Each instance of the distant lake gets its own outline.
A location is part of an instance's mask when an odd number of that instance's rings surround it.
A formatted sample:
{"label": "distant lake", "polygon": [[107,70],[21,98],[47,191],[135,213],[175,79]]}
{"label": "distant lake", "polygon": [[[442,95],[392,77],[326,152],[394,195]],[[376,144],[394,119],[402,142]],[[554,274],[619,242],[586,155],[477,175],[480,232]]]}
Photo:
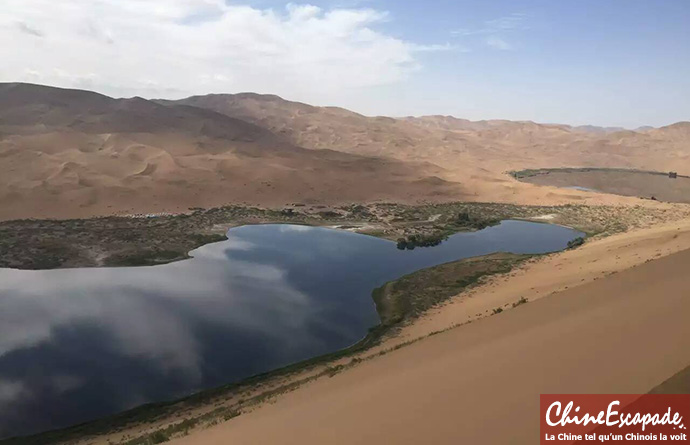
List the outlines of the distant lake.
{"label": "distant lake", "polygon": [[564,249],[568,241],[584,234],[561,226],[505,220],[499,225],[476,232],[455,234],[438,246],[401,252],[394,242],[340,230],[291,225],[257,225],[230,229],[227,241],[204,246],[192,252],[194,259],[160,266],[132,268],[96,268],[32,271],[0,269],[0,438],[58,428],[108,415],[148,402],[170,400],[352,345],[379,321],[371,295],[373,288],[416,270],[459,259],[501,251],[517,253],[542,253]]}

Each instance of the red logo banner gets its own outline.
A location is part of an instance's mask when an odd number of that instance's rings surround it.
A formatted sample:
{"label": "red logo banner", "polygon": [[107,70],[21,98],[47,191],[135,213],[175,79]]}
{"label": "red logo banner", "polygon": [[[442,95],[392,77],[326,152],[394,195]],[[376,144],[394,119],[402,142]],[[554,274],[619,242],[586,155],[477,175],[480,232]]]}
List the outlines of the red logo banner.
{"label": "red logo banner", "polygon": [[678,395],[612,395],[590,394],[541,394],[540,399],[540,412],[541,418],[540,445],[559,445],[589,443],[604,443],[609,442],[643,444],[674,443],[690,443],[688,427],[690,426],[690,394]]}

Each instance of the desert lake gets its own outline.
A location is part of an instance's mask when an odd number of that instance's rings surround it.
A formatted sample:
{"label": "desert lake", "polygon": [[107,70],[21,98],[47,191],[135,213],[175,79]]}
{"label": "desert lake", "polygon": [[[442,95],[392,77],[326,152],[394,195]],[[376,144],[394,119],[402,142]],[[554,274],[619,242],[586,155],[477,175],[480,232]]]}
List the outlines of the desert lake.
{"label": "desert lake", "polygon": [[413,271],[455,260],[497,252],[540,253],[562,250],[571,240],[584,234],[565,227],[521,221],[507,221],[480,231],[455,234],[436,247],[399,250],[394,242],[341,230],[291,225],[255,225],[230,229],[227,241],[207,245],[192,252],[193,259],[160,266],[132,268],[94,268],[32,271],[0,269],[0,438],[58,428],[112,414],[144,403],[174,399],[349,346],[362,338],[379,320],[371,295],[374,288]]}

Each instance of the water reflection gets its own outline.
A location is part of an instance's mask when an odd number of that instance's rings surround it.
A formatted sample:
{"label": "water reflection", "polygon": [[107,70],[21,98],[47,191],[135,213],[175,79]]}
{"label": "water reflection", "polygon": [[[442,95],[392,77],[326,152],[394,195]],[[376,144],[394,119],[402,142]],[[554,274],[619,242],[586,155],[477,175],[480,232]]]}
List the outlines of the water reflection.
{"label": "water reflection", "polygon": [[370,295],[372,289],[385,282],[421,268],[461,258],[500,251],[537,253],[562,249],[569,240],[582,234],[562,227],[507,220],[499,226],[472,233],[456,235],[435,248],[399,251],[392,242],[342,231],[287,225],[248,226],[230,230],[228,241],[205,246],[193,252],[194,260],[153,267],[24,271],[0,269],[0,437],[60,427],[117,412],[149,401],[172,399],[205,388],[212,387],[356,343],[378,320]]}

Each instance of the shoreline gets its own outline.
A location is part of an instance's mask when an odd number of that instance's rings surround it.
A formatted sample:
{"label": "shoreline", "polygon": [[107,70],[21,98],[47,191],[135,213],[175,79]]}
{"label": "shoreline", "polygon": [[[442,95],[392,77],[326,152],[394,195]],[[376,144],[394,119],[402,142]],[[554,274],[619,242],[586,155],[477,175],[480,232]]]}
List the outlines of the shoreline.
{"label": "shoreline", "polygon": [[[246,388],[260,387],[278,380],[276,389],[261,392],[245,403],[245,407],[263,403],[264,398],[272,396],[274,392],[283,393],[292,385],[296,388],[311,381],[324,376],[332,376],[361,361],[358,357],[367,353],[380,345],[399,328],[417,318],[415,314],[407,313],[402,317],[391,320],[386,315],[390,310],[390,304],[384,304],[375,297],[377,289],[371,291],[373,304],[379,316],[380,322],[369,329],[368,333],[358,341],[347,347],[299,361],[233,382],[193,393],[181,398],[149,403],[103,418],[96,419],[73,426],[15,438],[0,439],[0,444],[62,443],[62,439],[55,439],[51,437],[67,435],[71,443],[77,437],[71,437],[77,431],[94,429],[94,434],[102,434],[111,429],[118,429],[122,427],[121,422],[130,423],[132,418],[167,415],[166,411],[171,407],[192,403],[201,406],[213,404],[213,399],[242,392]],[[455,287],[457,293],[472,287],[488,276],[505,273],[525,260],[547,254],[511,254],[498,252],[491,254],[466,258],[445,263],[416,271],[386,283],[382,287],[395,283],[405,278],[442,267],[456,266],[455,272],[463,270],[464,265],[477,266],[487,266],[478,273],[475,269],[471,281]],[[423,312],[437,303],[422,304],[415,310]],[[288,386],[279,381],[284,378],[290,379]],[[227,413],[226,409],[215,414],[224,417]],[[229,412],[240,412],[233,406]],[[109,425],[101,432],[101,424]],[[492,267],[496,261],[501,267]],[[454,274],[452,278],[456,279],[458,275]]]}
{"label": "shoreline", "polygon": [[[189,418],[209,418],[194,427],[204,429],[215,422],[223,422],[227,412],[248,413],[263,406],[266,402],[311,382],[336,375],[362,363],[435,335],[491,316],[490,310],[501,306],[510,310],[521,292],[531,291],[529,303],[553,294],[607,277],[620,271],[690,248],[690,220],[686,219],[602,238],[598,236],[579,248],[531,258],[504,274],[490,277],[473,287],[428,310],[413,322],[398,327],[378,344],[363,350],[339,351],[304,362],[250,378],[242,382],[198,393],[180,401],[149,405],[149,409],[161,408],[169,413],[157,422],[127,423],[122,428],[139,431],[140,438],[177,425],[175,413],[187,412]],[[106,437],[114,443],[129,443],[121,440],[123,435],[90,436],[88,443]],[[541,277],[554,277],[535,290],[534,283]],[[210,416],[208,406],[220,406],[226,409]],[[129,413],[122,413],[108,419],[113,420]],[[31,443],[24,438],[21,442],[0,442],[5,443]],[[173,436],[180,435],[179,430]]]}
{"label": "shoreline", "polygon": [[[682,235],[684,250],[648,261],[598,280],[565,290],[499,315],[482,319],[418,341],[385,356],[366,361],[329,379],[323,378],[235,419],[192,432],[187,436],[170,438],[173,445],[212,445],[224,443],[259,444],[263,443],[312,444],[386,443],[407,444],[501,443],[532,444],[538,439],[539,425],[533,418],[538,409],[540,393],[626,393],[639,394],[648,392],[674,376],[686,376],[690,355],[685,339],[690,335],[690,325],[684,322],[690,303],[682,291],[690,285],[690,277],[685,273],[690,257],[687,226]],[[487,428],[486,419],[501,419],[502,428]],[[424,412],[424,422],[419,421],[419,412]],[[384,420],[377,413],[391,416]],[[621,380],[621,371],[628,377]]]}
{"label": "shoreline", "polygon": [[589,206],[585,205],[527,206],[508,204],[455,202],[414,206],[392,203],[335,207],[266,209],[253,207],[235,206],[198,210],[190,214],[152,218],[103,217],[83,220],[17,220],[0,222],[0,267],[24,270],[40,270],[85,267],[116,267],[158,265],[189,258],[189,252],[208,243],[224,240],[228,229],[242,225],[269,223],[352,228],[358,233],[395,241],[404,245],[421,246],[438,242],[455,233],[485,228],[502,220],[512,219],[561,225],[586,233],[589,237],[617,233],[662,222],[690,217],[690,206],[674,204],[658,206]]}

